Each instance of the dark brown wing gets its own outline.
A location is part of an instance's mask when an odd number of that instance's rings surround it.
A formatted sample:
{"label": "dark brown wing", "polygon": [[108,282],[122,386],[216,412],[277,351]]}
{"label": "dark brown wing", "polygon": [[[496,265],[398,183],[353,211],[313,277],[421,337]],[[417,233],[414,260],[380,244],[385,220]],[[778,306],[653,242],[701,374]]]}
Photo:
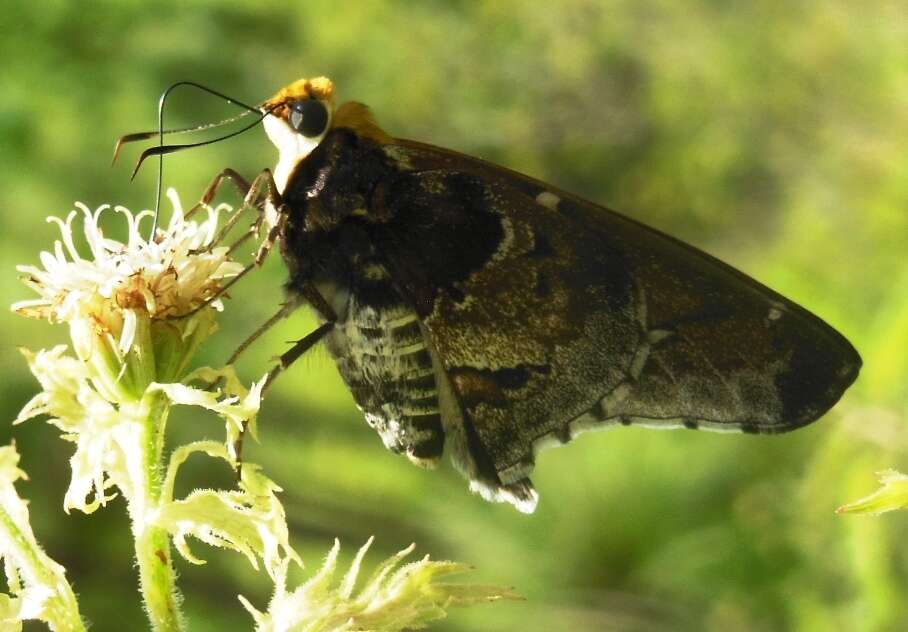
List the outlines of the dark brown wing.
{"label": "dark brown wing", "polygon": [[614,422],[680,426],[764,433],[785,432],[816,420],[834,404],[856,377],[862,361],[850,343],[818,317],[722,262],[686,244],[611,211],[527,177],[480,160],[424,144],[400,140],[386,151],[409,171],[375,193],[391,218],[377,242],[400,291],[415,307],[455,395],[466,429],[470,452],[490,485],[520,483],[531,469],[535,450],[543,438],[567,441],[580,430]]}

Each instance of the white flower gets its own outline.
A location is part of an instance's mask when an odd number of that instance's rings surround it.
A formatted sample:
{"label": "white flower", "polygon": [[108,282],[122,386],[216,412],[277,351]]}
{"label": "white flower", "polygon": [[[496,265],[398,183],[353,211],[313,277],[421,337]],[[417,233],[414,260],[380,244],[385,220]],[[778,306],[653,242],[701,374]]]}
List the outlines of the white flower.
{"label": "white flower", "polygon": [[[141,219],[150,215],[147,211],[134,216],[121,206],[114,209],[125,216],[129,231],[125,243],[105,238],[98,223],[105,206],[92,213],[80,204],[85,241],[91,256],[82,257],[75,245],[73,230],[77,212],[71,213],[66,221],[55,220],[63,233],[51,252],[41,253],[42,267],[20,266],[26,282],[41,298],[12,305],[20,315],[68,323],[76,357],[67,354],[65,345],[35,353],[21,349],[43,390],[22,409],[16,423],[45,414],[77,448],[70,461],[72,477],[63,508],[92,512],[115,496],[114,487],[126,497],[136,528],[142,529],[154,504],[144,499],[142,490],[148,485],[148,441],[154,441],[155,458],[162,458],[162,445],[157,438],[172,403],[202,406],[222,415],[228,429],[228,452],[246,424],[252,424],[259,405],[262,381],[247,392],[231,369],[204,369],[190,376],[187,367],[200,343],[215,329],[214,309],[202,308],[217,295],[225,278],[236,275],[243,267],[228,259],[227,247],[213,247],[220,208],[203,207],[205,218],[200,222],[186,220],[176,193],[168,191],[174,210],[168,226],[149,241],[140,234]],[[192,379],[208,381],[208,390],[185,385]],[[212,388],[214,383],[224,384],[223,391]],[[213,300],[211,307],[220,309],[220,303]]]}
{"label": "white flower", "polygon": [[92,385],[89,368],[76,358],[64,355],[66,347],[61,345],[50,349],[33,353],[25,349],[20,349],[43,389],[20,412],[14,423],[19,423],[37,416],[48,415],[48,422],[63,430],[63,438],[76,444],[76,451],[70,460],[72,479],[64,500],[64,508],[67,512],[73,507],[89,514],[115,496],[106,492],[116,480],[122,485],[126,485],[129,478],[126,469],[126,462],[142,457],[140,453],[123,453],[127,446],[117,438],[138,422],[100,395]]}
{"label": "white flower", "polygon": [[247,390],[241,383],[232,366],[228,366],[218,370],[208,367],[199,368],[184,378],[184,382],[200,381],[207,385],[221,385],[222,390],[216,391],[188,386],[184,384],[154,384],[151,389],[162,391],[173,404],[200,406],[219,414],[225,421],[230,458],[235,459],[234,449],[243,431],[248,431],[252,437],[256,438],[256,419],[266,378],[252,384],[251,388]]}
{"label": "white flower", "polygon": [[[25,282],[40,298],[15,303],[11,308],[20,315],[68,324],[76,356],[93,367],[97,389],[110,401],[138,400],[151,382],[178,382],[199,343],[215,330],[211,309],[199,309],[209,304],[214,310],[223,308],[217,296],[227,278],[238,275],[243,266],[229,259],[227,246],[214,246],[220,212],[230,207],[203,207],[204,219],[187,221],[176,193],[172,189],[167,192],[174,209],[169,224],[150,240],[141,236],[142,221],[151,217],[150,210],[134,214],[119,205],[113,209],[125,217],[129,235],[124,243],[105,237],[99,223],[102,213],[110,208],[107,204],[92,212],[82,203],[63,220],[51,217],[61,230],[61,239],[56,241],[52,252],[41,252],[41,267],[29,265],[17,266]],[[84,258],[75,244],[75,223],[80,214],[84,237],[89,251]]]}
{"label": "white flower", "polygon": [[[82,215],[83,231],[91,256],[83,259],[74,243],[74,221],[80,212],[73,210],[64,221],[53,216],[47,219],[59,225],[63,238],[55,243],[53,252],[42,252],[40,257],[43,268],[24,265],[16,268],[27,276],[24,282],[39,294],[41,298],[17,303],[11,308],[21,315],[61,322],[90,317],[94,318],[97,326],[111,332],[124,330],[124,323],[140,311],[158,319],[186,314],[199,306],[216,294],[223,279],[237,274],[243,268],[240,264],[227,260],[227,246],[209,248],[217,232],[218,216],[228,206],[204,207],[207,215],[201,222],[185,220],[181,204],[175,190],[166,192],[174,208],[168,227],[158,231],[150,242],[141,235],[141,222],[152,215],[151,211],[143,211],[135,215],[122,206],[113,207],[115,211],[124,215],[128,226],[128,237],[125,243],[105,237],[99,223],[100,215],[111,207],[105,204],[92,213],[83,203],[76,204]],[[127,331],[121,348],[127,349],[130,336]]]}

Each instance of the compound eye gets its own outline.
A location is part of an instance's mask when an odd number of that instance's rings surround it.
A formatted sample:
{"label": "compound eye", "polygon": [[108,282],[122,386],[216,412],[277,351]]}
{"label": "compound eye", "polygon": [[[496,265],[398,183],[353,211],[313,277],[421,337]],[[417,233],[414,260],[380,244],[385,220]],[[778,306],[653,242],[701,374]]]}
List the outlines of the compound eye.
{"label": "compound eye", "polygon": [[311,138],[320,136],[324,132],[328,122],[328,112],[325,104],[316,99],[307,99],[294,102],[290,107],[289,117],[289,122],[296,131],[307,137]]}

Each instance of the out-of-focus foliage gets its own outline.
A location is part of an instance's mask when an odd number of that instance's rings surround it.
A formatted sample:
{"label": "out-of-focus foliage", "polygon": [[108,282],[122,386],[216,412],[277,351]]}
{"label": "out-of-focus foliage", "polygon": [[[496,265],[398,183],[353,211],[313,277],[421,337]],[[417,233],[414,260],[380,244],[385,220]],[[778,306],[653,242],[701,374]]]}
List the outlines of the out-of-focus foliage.
{"label": "out-of-focus foliage", "polygon": [[[259,417],[261,445],[247,445],[249,459],[263,464],[282,487],[294,542],[312,569],[337,535],[350,549],[374,533],[383,547],[372,563],[415,541],[435,558],[472,562],[484,582],[512,586],[528,600],[457,613],[437,630],[780,630],[895,630],[908,628],[908,520],[900,512],[873,519],[832,514],[836,506],[874,490],[874,471],[908,466],[908,6],[902,1],[685,2],[652,1],[470,2],[159,2],[30,3],[14,0],[4,5],[0,43],[0,168],[2,303],[29,297],[14,275],[15,263],[32,263],[56,235],[43,216],[64,213],[75,201],[152,205],[153,164],[129,184],[130,148],[116,169],[107,165],[117,135],[154,126],[157,94],[175,79],[195,79],[253,103],[298,76],[325,74],[335,79],[341,97],[368,102],[387,131],[489,158],[606,204],[711,251],[821,315],[851,338],[866,360],[862,376],[840,405],[821,422],[791,435],[760,437],[626,429],[583,437],[568,448],[543,453],[534,477],[543,500],[530,518],[467,494],[465,482],[448,468],[428,473],[387,452],[362,420],[323,350],[314,352],[280,379]],[[32,480],[21,485],[37,536],[51,556],[63,564],[94,630],[142,628],[123,504],[90,517],[60,515],[71,447],[57,440],[51,427],[37,424],[15,429],[16,441]],[[179,568],[193,630],[235,629],[249,620],[233,593],[266,604],[269,581],[235,558],[212,550],[208,566]],[[258,132],[168,159],[164,174],[187,200],[226,165],[251,176],[274,161],[274,151]],[[276,259],[233,293],[227,326],[212,339],[201,361],[220,364],[246,334],[277,309],[284,272]],[[49,347],[65,333],[8,314],[2,315],[2,407],[9,421],[37,389],[14,346]],[[247,380],[259,377],[271,358],[310,329],[312,320],[298,315],[251,349],[238,368]],[[199,94],[175,97],[169,119],[173,126],[218,120],[235,111]],[[188,415],[171,421],[182,443],[212,433]],[[182,495],[220,475],[188,462]],[[8,442],[13,428],[1,425],[0,444]]]}

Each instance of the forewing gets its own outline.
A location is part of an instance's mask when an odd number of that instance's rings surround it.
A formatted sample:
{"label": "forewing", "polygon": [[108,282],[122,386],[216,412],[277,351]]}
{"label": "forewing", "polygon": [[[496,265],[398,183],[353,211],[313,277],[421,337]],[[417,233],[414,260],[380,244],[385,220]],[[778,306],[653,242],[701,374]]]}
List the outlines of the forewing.
{"label": "forewing", "polygon": [[782,432],[810,423],[830,408],[857,376],[861,360],[849,342],[816,316],[715,258],[637,222],[532,179],[474,158],[411,141],[396,141],[386,151],[409,171],[375,192],[376,204],[385,207],[391,220],[381,228],[378,243],[401,293],[414,305],[453,390],[466,430],[470,453],[490,485],[522,483],[532,466],[535,448],[547,437],[565,442],[580,430],[610,423],[639,423],[767,433]]}

